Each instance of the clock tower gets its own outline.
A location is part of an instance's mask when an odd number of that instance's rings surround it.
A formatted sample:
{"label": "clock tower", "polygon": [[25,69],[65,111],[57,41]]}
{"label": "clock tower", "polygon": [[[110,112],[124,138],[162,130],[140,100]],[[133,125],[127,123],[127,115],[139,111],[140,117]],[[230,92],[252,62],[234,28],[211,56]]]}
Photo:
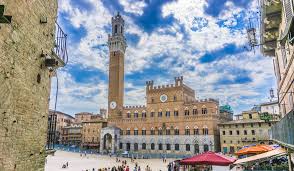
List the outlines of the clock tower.
{"label": "clock tower", "polygon": [[116,16],[112,17],[112,34],[108,36],[109,58],[109,76],[108,99],[108,117],[109,119],[113,119],[118,118],[122,116],[123,105],[124,89],[124,56],[127,45],[126,44],[126,40],[124,34],[124,21],[119,12]]}

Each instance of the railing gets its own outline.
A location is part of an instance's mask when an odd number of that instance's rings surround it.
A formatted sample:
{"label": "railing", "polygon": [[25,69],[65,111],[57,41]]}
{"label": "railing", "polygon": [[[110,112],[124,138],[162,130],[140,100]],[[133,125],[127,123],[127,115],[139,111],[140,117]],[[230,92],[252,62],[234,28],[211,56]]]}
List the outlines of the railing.
{"label": "railing", "polygon": [[55,46],[53,50],[57,57],[66,65],[68,61],[67,44],[67,36],[58,24],[56,21],[55,26],[56,24],[55,41]]}
{"label": "railing", "polygon": [[56,137],[56,124],[57,116],[54,112],[54,114],[48,116],[48,128],[47,141],[46,150],[53,150],[54,148],[55,141]]}
{"label": "railing", "polygon": [[294,147],[294,109],[291,111],[281,119],[281,120],[271,127],[271,138],[275,141],[276,141],[282,145],[284,145],[290,147]]}

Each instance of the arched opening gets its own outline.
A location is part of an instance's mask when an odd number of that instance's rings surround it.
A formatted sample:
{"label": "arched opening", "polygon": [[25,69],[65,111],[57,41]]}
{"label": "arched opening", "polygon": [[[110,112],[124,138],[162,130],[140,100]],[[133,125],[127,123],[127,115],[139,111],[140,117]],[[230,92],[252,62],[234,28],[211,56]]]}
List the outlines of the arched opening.
{"label": "arched opening", "polygon": [[115,34],[118,32],[118,27],[119,26],[115,25],[115,32],[114,30]]}
{"label": "arched opening", "polygon": [[138,143],[134,143],[134,151],[138,151]]}
{"label": "arched opening", "polygon": [[206,144],[204,144],[204,152],[210,151],[209,150],[209,146]]}
{"label": "arched opening", "polygon": [[142,143],[142,150],[146,150],[146,143]]}
{"label": "arched opening", "polygon": [[109,134],[105,134],[103,138],[104,141],[103,144],[104,145],[103,148],[105,150],[108,152],[110,152],[112,148],[112,142],[113,140],[111,134],[107,133]]}
{"label": "arched opening", "polygon": [[130,143],[126,143],[126,150],[129,151],[130,151]]}
{"label": "arched opening", "polygon": [[199,146],[200,145],[196,144],[194,146],[194,154],[198,154],[199,152]]}
{"label": "arched opening", "polygon": [[151,143],[151,150],[154,150],[155,148],[155,144],[153,143]]}

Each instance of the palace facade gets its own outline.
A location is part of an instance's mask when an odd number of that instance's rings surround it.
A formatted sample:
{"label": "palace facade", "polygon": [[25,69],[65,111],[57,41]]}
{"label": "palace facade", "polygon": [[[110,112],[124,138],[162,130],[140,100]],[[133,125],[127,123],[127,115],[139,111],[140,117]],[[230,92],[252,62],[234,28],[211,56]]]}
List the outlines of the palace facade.
{"label": "palace facade", "polygon": [[220,151],[220,138],[218,124],[222,122],[232,120],[232,112],[220,112],[218,100],[208,99],[199,100],[195,98],[195,91],[184,83],[183,76],[174,78],[174,84],[155,86],[153,81],[146,81],[146,105],[136,106],[124,106],[124,56],[127,45],[124,33],[124,21],[119,13],[112,19],[112,34],[109,35],[108,44],[110,56],[109,69],[108,119],[108,127],[102,128],[100,140],[100,152],[110,152],[129,151],[130,153],[149,154],[173,154],[184,155],[198,153],[205,151]]}

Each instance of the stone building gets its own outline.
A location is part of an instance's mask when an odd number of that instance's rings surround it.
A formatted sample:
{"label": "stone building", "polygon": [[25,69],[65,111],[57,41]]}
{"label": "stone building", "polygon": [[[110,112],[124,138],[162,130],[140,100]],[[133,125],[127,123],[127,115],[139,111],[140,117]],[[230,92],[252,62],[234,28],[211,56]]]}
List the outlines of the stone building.
{"label": "stone building", "polygon": [[124,56],[126,48],[126,41],[124,35],[124,21],[119,13],[112,20],[112,33],[109,37],[108,42],[110,56],[109,69],[109,90],[108,99],[109,103],[108,118],[108,127],[103,128],[101,132],[101,139],[100,152],[107,152],[128,151],[135,153],[161,154],[159,153],[184,155],[198,153],[210,150],[215,151],[219,151],[219,133],[217,124],[223,121],[228,121],[232,117],[228,114],[220,113],[218,101],[213,99],[205,99],[201,100],[195,99],[196,92],[185,84],[182,76],[174,79],[174,84],[155,86],[153,81],[146,81],[146,105],[136,106],[124,106],[123,100],[124,92]]}
{"label": "stone building", "polygon": [[93,116],[93,113],[85,112],[82,112],[75,114],[75,123],[81,123],[86,121],[90,121],[92,116]]}
{"label": "stone building", "polygon": [[229,153],[233,154],[244,146],[256,144],[269,144],[273,142],[271,142],[269,133],[271,126],[277,122],[278,118],[274,118],[268,122],[262,119],[260,112],[249,110],[251,111],[245,111],[240,115],[236,115],[237,120],[221,123],[219,125],[220,131],[220,135],[221,151],[224,153]]}
{"label": "stone building", "polygon": [[[0,26],[0,122],[0,170],[11,171],[20,170],[33,171],[44,170],[46,151],[47,124],[48,120],[50,87],[50,83],[52,72],[55,68],[48,66],[54,66],[59,63],[56,61],[60,54],[56,53],[54,43],[56,36],[57,0],[36,0],[32,1],[22,0],[0,0],[0,4],[1,12],[0,16],[2,19],[2,9],[5,9],[4,13],[13,17],[11,23],[3,24],[1,19]],[[49,61],[54,63],[48,63]]]}
{"label": "stone building", "polygon": [[294,41],[293,37],[294,35],[294,31],[293,18],[294,14],[293,9],[293,1],[289,0],[278,0],[276,1],[262,1],[260,10],[261,18],[260,22],[261,27],[260,32],[261,45],[261,50],[264,55],[273,59],[275,75],[277,80],[278,95],[278,99],[279,107],[282,118],[276,125],[272,127],[272,136],[273,140],[286,148],[292,149],[293,152],[294,146],[294,127],[288,125],[294,125],[294,60],[294,44],[293,46]]}
{"label": "stone building", "polygon": [[68,114],[58,111],[57,110],[54,114],[54,110],[49,110],[49,116],[55,114],[56,116],[56,122],[55,139],[55,144],[59,144],[61,140],[62,130],[65,126],[70,126],[73,122],[74,124],[75,118]]}
{"label": "stone building", "polygon": [[100,115],[95,115],[91,116],[91,121],[84,121],[82,124],[83,128],[82,129],[82,142],[81,146],[85,148],[95,148],[100,149],[100,137],[101,129],[107,126],[107,123],[105,119]]}
{"label": "stone building", "polygon": [[276,115],[280,115],[279,108],[279,106],[278,101],[271,101],[269,102],[261,103],[260,106],[261,109],[261,113],[266,113],[266,112],[270,114]]}
{"label": "stone building", "polygon": [[61,143],[61,144],[66,145],[73,145],[80,146],[82,141],[82,132],[83,128],[82,123],[75,123],[68,126],[66,126],[62,128]]}

